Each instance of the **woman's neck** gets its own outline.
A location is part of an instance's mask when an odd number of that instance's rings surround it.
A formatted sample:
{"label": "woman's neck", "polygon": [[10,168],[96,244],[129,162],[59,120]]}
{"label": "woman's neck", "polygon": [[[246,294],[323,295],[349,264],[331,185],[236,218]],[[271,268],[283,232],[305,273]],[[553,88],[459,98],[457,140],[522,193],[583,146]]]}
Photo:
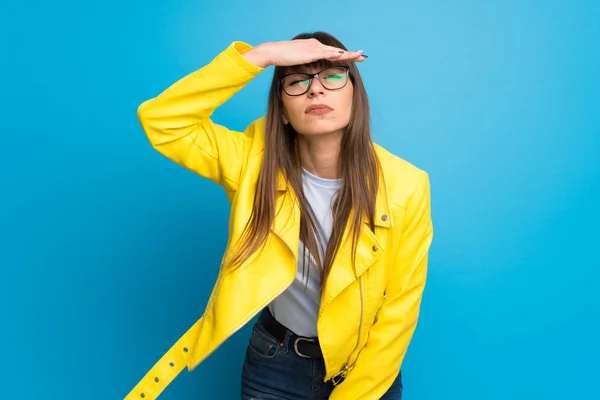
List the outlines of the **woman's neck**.
{"label": "woman's neck", "polygon": [[300,162],[303,168],[312,174],[319,177],[327,179],[339,179],[339,157],[341,146],[342,132],[337,132],[333,133],[310,136],[298,134],[298,147]]}

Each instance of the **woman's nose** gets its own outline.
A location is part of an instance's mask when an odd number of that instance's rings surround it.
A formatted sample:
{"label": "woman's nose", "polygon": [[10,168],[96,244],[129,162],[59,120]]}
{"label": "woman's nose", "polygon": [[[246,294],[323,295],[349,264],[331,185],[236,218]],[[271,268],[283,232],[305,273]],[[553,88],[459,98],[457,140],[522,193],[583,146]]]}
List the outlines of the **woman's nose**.
{"label": "woman's nose", "polygon": [[325,90],[323,86],[317,77],[314,77],[311,82],[311,84],[308,91],[308,95],[310,96],[314,96],[318,94],[324,94]]}

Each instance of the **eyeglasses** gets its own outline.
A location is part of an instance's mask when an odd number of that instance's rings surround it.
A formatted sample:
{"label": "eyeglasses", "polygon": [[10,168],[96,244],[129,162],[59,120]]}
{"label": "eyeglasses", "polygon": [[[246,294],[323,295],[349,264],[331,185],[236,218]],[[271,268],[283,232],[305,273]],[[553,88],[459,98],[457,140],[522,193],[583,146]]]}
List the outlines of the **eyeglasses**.
{"label": "eyeglasses", "polygon": [[349,67],[343,66],[333,66],[314,74],[298,73],[293,73],[285,75],[281,80],[282,87],[286,94],[293,96],[297,96],[302,95],[308,92],[312,84],[313,79],[317,78],[323,87],[328,90],[339,90],[346,86],[348,82]]}

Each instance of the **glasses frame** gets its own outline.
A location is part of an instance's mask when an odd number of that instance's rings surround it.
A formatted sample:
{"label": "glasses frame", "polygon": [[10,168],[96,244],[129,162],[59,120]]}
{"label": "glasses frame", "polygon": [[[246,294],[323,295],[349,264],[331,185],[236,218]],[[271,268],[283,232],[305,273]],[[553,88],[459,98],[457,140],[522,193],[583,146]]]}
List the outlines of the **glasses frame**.
{"label": "glasses frame", "polygon": [[[311,74],[299,72],[295,72],[289,73],[281,77],[280,82],[281,87],[285,93],[289,96],[300,96],[306,94],[310,89],[312,85],[313,79],[317,79],[323,88],[330,91],[334,91],[342,89],[347,86],[348,82],[351,78],[350,71],[350,67],[341,65],[334,65],[327,67],[314,74]],[[319,76],[321,73],[332,68],[338,68],[345,69],[346,81],[342,87],[334,89],[328,89],[325,85],[321,80]],[[306,90],[304,92],[297,94],[291,94],[286,91],[285,86],[283,81],[289,76],[298,74],[305,75],[308,77],[309,83]]]}

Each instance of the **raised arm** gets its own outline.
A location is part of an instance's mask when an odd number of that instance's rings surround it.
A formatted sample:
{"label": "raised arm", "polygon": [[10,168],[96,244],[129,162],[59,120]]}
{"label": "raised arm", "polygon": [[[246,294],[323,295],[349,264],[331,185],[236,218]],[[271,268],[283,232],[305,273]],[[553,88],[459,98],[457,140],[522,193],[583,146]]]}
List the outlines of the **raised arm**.
{"label": "raised arm", "polygon": [[246,158],[249,142],[245,135],[228,129],[213,122],[211,116],[215,109],[225,102],[261,72],[263,68],[251,62],[242,55],[253,47],[243,42],[234,42],[204,67],[188,75],[176,82],[157,96],[142,103],[138,109],[138,118],[152,146],[163,155],[180,165],[232,191],[236,190],[242,166]]}

